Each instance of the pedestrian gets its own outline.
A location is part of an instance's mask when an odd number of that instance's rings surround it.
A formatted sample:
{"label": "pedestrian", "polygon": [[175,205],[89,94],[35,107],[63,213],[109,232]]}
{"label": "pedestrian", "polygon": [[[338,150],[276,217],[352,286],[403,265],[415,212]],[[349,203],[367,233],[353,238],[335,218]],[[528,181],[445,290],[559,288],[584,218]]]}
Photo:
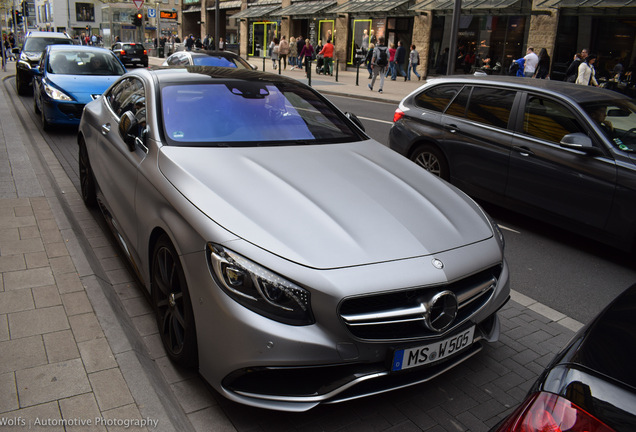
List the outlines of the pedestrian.
{"label": "pedestrian", "polygon": [[323,48],[319,53],[324,56],[324,68],[325,74],[333,75],[333,62],[334,46],[331,42],[331,39],[328,39]]}
{"label": "pedestrian", "polygon": [[306,39],[300,54],[299,57],[301,65],[304,63],[307,65],[306,76],[309,72],[309,68],[311,67],[311,61],[315,53],[312,45],[310,40]]}
{"label": "pedestrian", "polygon": [[219,38],[219,45],[218,49],[221,51],[223,51],[225,46],[223,38]]}
{"label": "pedestrian", "polygon": [[292,66],[290,70],[294,70],[297,66],[298,62],[298,54],[296,41],[295,37],[291,36],[289,42],[289,64]]}
{"label": "pedestrian", "polygon": [[385,45],[385,40],[383,35],[378,38],[378,45],[374,48],[371,62],[373,66],[373,75],[371,83],[367,85],[372,92],[377,76],[380,75],[380,87],[378,91],[379,93],[383,93],[383,88],[386,72],[389,62],[389,56],[388,49]]}
{"label": "pedestrian", "polygon": [[421,80],[421,76],[418,74],[416,70],[420,60],[419,58],[419,54],[416,49],[416,47],[413,43],[410,47],[411,50],[409,54],[409,61],[407,78],[404,79],[411,81],[411,71],[418,77],[418,81]]}
{"label": "pedestrian", "polygon": [[576,53],[573,58],[573,60],[568,67],[566,71],[564,81],[568,82],[573,83],[575,82],[578,74],[578,68],[583,61],[583,57],[581,53]]}
{"label": "pedestrian", "polygon": [[396,47],[394,43],[393,43],[388,50],[389,52],[389,66],[386,74],[387,78],[390,73],[391,75],[391,80],[395,81],[396,79],[396,72],[395,61]]}
{"label": "pedestrian", "polygon": [[184,43],[187,51],[191,51],[194,45],[194,38],[192,34],[190,34],[186,39]]}
{"label": "pedestrian", "polygon": [[473,50],[471,50],[465,55],[463,65],[464,73],[466,73],[467,74],[471,72],[472,68],[475,63],[476,57],[475,59],[475,54]]}
{"label": "pedestrian", "polygon": [[286,35],[283,35],[280,42],[279,47],[279,65],[283,65],[283,70],[286,70],[287,66],[287,57],[289,53],[290,49],[289,43],[286,39]]}
{"label": "pedestrian", "polygon": [[550,57],[547,52],[546,48],[541,48],[538,58],[539,59],[535,75],[535,78],[542,79],[549,79],[550,61]]}
{"label": "pedestrian", "polygon": [[370,44],[374,44],[374,47],[377,43],[377,39],[376,37],[373,29],[370,30],[370,35],[369,42]]}
{"label": "pedestrian", "polygon": [[205,37],[203,40],[203,47],[205,50],[209,50],[211,49],[210,44],[210,35],[208,34],[207,33]]}
{"label": "pedestrian", "polygon": [[407,78],[407,73],[402,69],[406,58],[406,50],[403,46],[402,42],[398,40],[397,45],[395,60],[397,71],[404,79],[406,82]]}
{"label": "pedestrian", "polygon": [[278,38],[274,38],[271,42],[269,47],[270,55],[273,65],[273,69],[276,70],[277,68],[277,63],[279,52],[279,42]]}
{"label": "pedestrian", "polygon": [[524,76],[530,78],[534,76],[539,60],[538,56],[534,53],[534,49],[532,46],[528,46],[526,56],[524,57],[525,61],[524,66]]}
{"label": "pedestrian", "polygon": [[598,82],[596,81],[595,74],[594,64],[596,60],[596,55],[588,55],[583,62],[579,65],[577,77],[576,84],[585,85],[589,85],[598,86]]}
{"label": "pedestrian", "polygon": [[303,36],[299,36],[296,41],[298,58],[298,68],[302,70],[303,65],[302,64],[302,53],[305,43]]}
{"label": "pedestrian", "polygon": [[365,59],[365,65],[369,73],[369,75],[368,79],[371,79],[373,74],[372,61],[375,44],[371,43],[369,45],[369,49],[367,52]]}

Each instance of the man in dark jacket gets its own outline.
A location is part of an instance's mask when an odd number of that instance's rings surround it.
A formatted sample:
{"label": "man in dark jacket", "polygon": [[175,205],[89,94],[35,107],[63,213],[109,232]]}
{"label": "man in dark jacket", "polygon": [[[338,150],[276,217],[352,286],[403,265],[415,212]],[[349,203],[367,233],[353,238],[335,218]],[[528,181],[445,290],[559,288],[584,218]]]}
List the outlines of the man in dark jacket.
{"label": "man in dark jacket", "polygon": [[302,36],[299,36],[296,42],[297,47],[298,59],[298,68],[302,70],[302,59],[301,54],[305,45],[305,42]]}
{"label": "man in dark jacket", "polygon": [[405,78],[405,82],[406,80],[406,73],[403,69],[403,66],[406,59],[406,50],[403,46],[402,42],[398,40],[398,45],[395,56],[395,62],[397,67],[397,71],[401,76]]}

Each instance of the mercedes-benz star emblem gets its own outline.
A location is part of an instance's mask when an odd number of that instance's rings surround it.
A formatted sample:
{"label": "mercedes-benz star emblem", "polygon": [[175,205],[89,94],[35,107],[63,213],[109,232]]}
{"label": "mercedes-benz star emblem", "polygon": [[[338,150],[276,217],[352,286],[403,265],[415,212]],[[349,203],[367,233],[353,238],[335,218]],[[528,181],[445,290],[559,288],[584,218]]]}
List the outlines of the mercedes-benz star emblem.
{"label": "mercedes-benz star emblem", "polygon": [[458,309],[458,303],[457,298],[453,292],[449,291],[442,291],[434,296],[430,301],[426,303],[426,313],[424,314],[424,318],[426,327],[435,332],[442,332],[452,325],[457,315]]}

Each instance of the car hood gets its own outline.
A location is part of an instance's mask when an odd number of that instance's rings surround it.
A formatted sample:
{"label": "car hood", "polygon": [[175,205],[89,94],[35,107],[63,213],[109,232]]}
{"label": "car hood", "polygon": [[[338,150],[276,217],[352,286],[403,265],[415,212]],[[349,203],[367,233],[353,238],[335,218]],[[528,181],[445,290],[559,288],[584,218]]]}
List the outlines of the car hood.
{"label": "car hood", "polygon": [[93,100],[92,95],[100,95],[104,93],[113,82],[119,78],[118,74],[114,76],[94,75],[70,75],[48,74],[46,79],[54,85],[59,88],[79,102],[87,103]]}
{"label": "car hood", "polygon": [[305,266],[322,269],[353,266],[422,256],[456,248],[492,237],[492,227],[473,201],[451,186],[374,140],[352,144],[242,148],[200,148],[162,147],[159,157],[159,168],[165,176],[185,197],[217,223],[234,234],[272,253]]}

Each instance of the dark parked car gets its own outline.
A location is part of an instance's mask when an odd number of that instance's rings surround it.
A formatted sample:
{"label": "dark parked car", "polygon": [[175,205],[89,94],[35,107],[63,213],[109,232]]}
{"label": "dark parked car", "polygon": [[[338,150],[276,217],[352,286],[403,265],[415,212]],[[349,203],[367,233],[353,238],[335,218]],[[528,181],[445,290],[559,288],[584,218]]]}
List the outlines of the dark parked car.
{"label": "dark parked car", "polygon": [[32,31],[27,34],[24,41],[22,49],[19,54],[16,66],[16,87],[18,95],[25,95],[30,93],[32,89],[33,68],[37,67],[40,61],[43,52],[46,47],[53,44],[59,44],[72,45],[73,41],[67,34],[54,32]]}
{"label": "dark parked car", "polygon": [[492,430],[498,432],[568,431],[575,432],[632,432],[636,430],[636,372],[634,360],[636,356],[636,285],[633,285],[617,298],[573,338],[544,371],[533,386],[524,402],[497,427]]}
{"label": "dark parked car", "polygon": [[98,205],[149,294],[167,355],[178,364],[195,367],[221,395],[245,404],[278,410],[305,411],[319,404],[344,401],[428,381],[479,352],[483,342],[497,340],[499,333],[498,311],[509,298],[509,277],[501,231],[479,206],[465,194],[373,140],[323,96],[297,80],[273,74],[225,67],[194,66],[179,68],[136,69],[120,78],[99,98],[85,106],[78,133],[81,193],[86,205]]}
{"label": "dark parked car", "polygon": [[244,69],[257,69],[255,66],[249,63],[244,59],[236,54],[228,51],[180,51],[171,55],[163,62],[162,66],[190,66],[194,65],[201,66],[211,66],[226,67]]}
{"label": "dark parked car", "polygon": [[449,181],[473,197],[518,211],[626,250],[634,249],[636,234],[636,104],[628,97],[609,90],[555,81],[523,78],[453,77],[431,81],[403,99],[396,111],[389,139],[390,147],[437,175]]}
{"label": "dark parked car", "polygon": [[112,51],[124,65],[141,65],[144,67],[148,67],[148,53],[142,42],[117,42],[110,47]]}

